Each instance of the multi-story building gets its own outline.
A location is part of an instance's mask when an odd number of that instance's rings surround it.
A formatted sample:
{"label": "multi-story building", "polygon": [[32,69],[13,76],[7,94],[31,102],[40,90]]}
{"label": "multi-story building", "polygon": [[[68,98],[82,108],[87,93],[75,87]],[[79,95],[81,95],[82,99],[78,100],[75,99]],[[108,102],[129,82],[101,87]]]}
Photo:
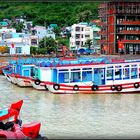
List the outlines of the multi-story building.
{"label": "multi-story building", "polygon": [[92,27],[87,24],[89,23],[84,22],[80,22],[82,23],[72,25],[71,30],[70,45],[70,50],[77,50],[81,47],[85,45],[85,42],[88,40],[86,39],[91,39],[92,41],[93,37],[93,31]]}
{"label": "multi-story building", "polygon": [[81,50],[85,49],[86,52],[85,44],[88,38],[89,40],[90,38],[92,45],[91,43],[91,48],[89,48],[93,51],[91,52],[95,52],[99,53],[100,51],[100,46],[98,42],[98,41],[100,38],[99,34],[98,33],[100,30],[100,26],[99,28],[96,24],[96,22],[92,21],[88,24],[87,22],[80,22],[82,23],[72,25],[71,30],[70,45],[70,49],[73,50],[78,50],[83,49]]}
{"label": "multi-story building", "polygon": [[119,49],[118,40],[119,40],[123,43],[124,47],[124,53],[127,54],[135,54],[140,52],[140,2],[132,1],[123,1],[117,0],[119,1],[113,0],[111,1],[100,4],[99,9],[99,17],[101,21],[100,23],[101,29],[100,33],[101,37],[101,40],[98,42],[102,45],[101,46],[102,51],[105,45],[106,47],[106,54],[115,54],[119,53]]}
{"label": "multi-story building", "polygon": [[49,27],[48,29],[44,26],[34,26],[36,27],[32,28],[31,27],[32,35],[37,35],[39,39],[40,40],[44,38],[45,37],[50,37],[54,39],[55,39],[55,34]]}
{"label": "multi-story building", "polygon": [[100,38],[101,40],[99,33],[101,30],[99,26],[97,26],[97,20],[93,20],[92,22],[91,20],[91,24],[93,31],[93,46],[94,52],[99,53],[100,53],[101,50],[99,49],[101,48],[99,42]]}

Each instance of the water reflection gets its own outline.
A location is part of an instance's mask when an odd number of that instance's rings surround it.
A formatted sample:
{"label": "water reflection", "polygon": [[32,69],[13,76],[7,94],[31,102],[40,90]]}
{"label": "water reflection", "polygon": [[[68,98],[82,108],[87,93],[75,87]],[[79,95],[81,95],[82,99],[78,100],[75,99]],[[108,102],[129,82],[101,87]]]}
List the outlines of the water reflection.
{"label": "water reflection", "polygon": [[136,94],[105,94],[98,95],[88,94],[60,94],[62,95],[48,93],[45,91],[38,91],[32,88],[21,88],[8,82],[3,76],[0,76],[0,85],[1,89],[0,94],[0,108],[5,107],[15,101],[23,98],[24,102],[21,112],[21,118],[23,119],[23,123],[26,123],[34,121],[40,121],[42,125],[41,128],[41,134],[46,136],[49,138],[139,138],[140,122],[140,95]]}

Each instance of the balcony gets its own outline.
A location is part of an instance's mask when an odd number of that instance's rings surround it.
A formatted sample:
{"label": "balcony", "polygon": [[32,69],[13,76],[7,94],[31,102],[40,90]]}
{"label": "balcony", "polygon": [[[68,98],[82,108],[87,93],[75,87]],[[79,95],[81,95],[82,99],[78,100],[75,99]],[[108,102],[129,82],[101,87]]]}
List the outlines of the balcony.
{"label": "balcony", "polygon": [[98,26],[107,26],[107,23],[105,22],[100,22],[96,24],[98,24]]}
{"label": "balcony", "polygon": [[140,25],[140,21],[121,21],[120,24],[125,25]]}
{"label": "balcony", "polygon": [[116,32],[119,34],[140,34],[140,30],[123,30],[121,31]]}
{"label": "balcony", "polygon": [[108,33],[105,31],[99,31],[98,34],[101,35],[106,35]]}
{"label": "balcony", "polygon": [[140,43],[140,40],[122,40],[122,43]]}
{"label": "balcony", "polygon": [[98,40],[99,45],[100,44],[105,43],[108,41],[106,40]]}

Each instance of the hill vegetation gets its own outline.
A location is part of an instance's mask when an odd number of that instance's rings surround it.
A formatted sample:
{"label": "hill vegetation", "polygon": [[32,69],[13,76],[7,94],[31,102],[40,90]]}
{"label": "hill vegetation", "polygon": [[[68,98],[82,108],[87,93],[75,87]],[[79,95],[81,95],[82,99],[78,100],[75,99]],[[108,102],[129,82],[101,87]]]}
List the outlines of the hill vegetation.
{"label": "hill vegetation", "polygon": [[10,3],[5,2],[1,2],[0,5],[0,20],[2,20],[4,18],[15,19],[13,18],[21,16],[23,17],[30,21],[32,20],[34,25],[40,25],[47,26],[53,23],[59,24],[58,25],[59,27],[68,26],[81,21],[87,21],[98,18],[98,5],[101,3],[97,2],[77,2],[79,3],[75,2],[8,2]]}

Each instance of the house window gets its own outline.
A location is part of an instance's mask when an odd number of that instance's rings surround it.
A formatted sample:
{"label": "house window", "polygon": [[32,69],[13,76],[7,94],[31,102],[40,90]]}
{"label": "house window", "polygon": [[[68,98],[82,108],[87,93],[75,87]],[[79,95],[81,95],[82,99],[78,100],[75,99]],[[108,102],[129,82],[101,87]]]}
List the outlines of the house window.
{"label": "house window", "polygon": [[76,41],[76,45],[80,45],[80,41]]}
{"label": "house window", "polygon": [[86,38],[90,37],[90,35],[85,35]]}
{"label": "house window", "polygon": [[16,47],[16,53],[21,53],[22,49],[21,47]]}
{"label": "house window", "polygon": [[76,34],[76,39],[79,39],[80,38],[80,34]]}
{"label": "house window", "polygon": [[31,41],[31,45],[37,45],[37,40],[36,39],[32,39]]}
{"label": "house window", "polygon": [[76,27],[75,31],[80,31],[80,27]]}
{"label": "house window", "polygon": [[97,31],[95,31],[93,32],[94,36],[94,37],[98,37],[98,35]]}

